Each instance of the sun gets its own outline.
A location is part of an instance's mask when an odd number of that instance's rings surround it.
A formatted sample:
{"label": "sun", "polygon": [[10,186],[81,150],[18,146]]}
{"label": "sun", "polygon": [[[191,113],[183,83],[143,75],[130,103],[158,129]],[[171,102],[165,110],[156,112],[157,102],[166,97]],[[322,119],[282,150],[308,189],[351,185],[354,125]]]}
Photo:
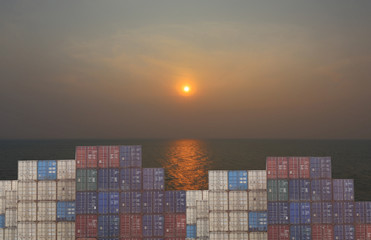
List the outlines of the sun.
{"label": "sun", "polygon": [[190,87],[188,86],[184,86],[183,89],[184,92],[188,93],[190,91]]}

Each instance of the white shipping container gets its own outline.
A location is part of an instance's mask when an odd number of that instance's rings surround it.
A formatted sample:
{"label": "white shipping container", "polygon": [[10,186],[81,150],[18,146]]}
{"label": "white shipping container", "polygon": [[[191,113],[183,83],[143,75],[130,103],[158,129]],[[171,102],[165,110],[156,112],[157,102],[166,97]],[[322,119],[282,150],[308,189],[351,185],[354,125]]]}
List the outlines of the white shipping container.
{"label": "white shipping container", "polygon": [[208,198],[209,192],[209,190],[202,190],[202,200],[208,200],[209,196]]}
{"label": "white shipping container", "polygon": [[62,201],[73,201],[75,200],[76,184],[75,180],[61,180],[57,182],[57,200]]}
{"label": "white shipping container", "polygon": [[48,222],[39,222],[37,225],[37,239],[40,240],[49,240],[56,239],[56,235],[57,230],[56,227],[56,223]]}
{"label": "white shipping container", "polygon": [[225,232],[210,232],[210,240],[228,240],[229,238],[229,234]]}
{"label": "white shipping container", "polygon": [[197,219],[196,228],[197,234],[196,232],[197,239],[208,237],[209,237],[209,219]]}
{"label": "white shipping container", "polygon": [[219,192],[214,191],[210,191],[209,194],[209,209],[212,211],[223,211],[228,210],[228,192],[226,191],[217,191]]}
{"label": "white shipping container", "polygon": [[210,212],[209,216],[210,226],[210,232],[221,232],[228,231],[229,228],[228,227],[229,223],[228,218],[228,213],[225,211],[219,211],[217,212]]}
{"label": "white shipping container", "polygon": [[17,228],[13,227],[14,228],[5,228],[5,235],[4,239],[7,240],[17,240],[18,238],[17,232]]}
{"label": "white shipping container", "polygon": [[57,240],[75,240],[75,223],[73,222],[58,222],[57,225]]}
{"label": "white shipping container", "polygon": [[0,197],[5,197],[5,192],[11,190],[12,188],[12,181],[4,180],[2,181],[0,181]]}
{"label": "white shipping container", "polygon": [[28,222],[19,222],[18,225],[18,240],[38,240],[36,236],[37,236],[36,227],[36,223]]}
{"label": "white shipping container", "polygon": [[202,200],[202,194],[203,194],[202,190],[188,190],[190,191],[186,191],[186,206],[189,207],[196,207],[196,201],[198,200]]}
{"label": "white shipping container", "polygon": [[254,191],[250,191],[249,194],[249,210],[252,211],[266,211],[267,209],[267,192],[263,190],[256,190]]}
{"label": "white shipping container", "polygon": [[191,224],[189,225],[196,224],[196,207],[187,207],[186,210],[186,224]]}
{"label": "white shipping container", "polygon": [[6,209],[15,208],[17,207],[17,191],[6,191],[5,204],[6,202],[5,207]]}
{"label": "white shipping container", "polygon": [[0,197],[0,214],[4,214],[5,213],[5,209],[6,201],[5,197]]}
{"label": "white shipping container", "polygon": [[4,239],[5,233],[4,228],[0,228],[0,240],[4,240],[5,238]]}
{"label": "white shipping container", "polygon": [[56,217],[57,211],[56,206],[56,202],[50,201],[41,201],[37,203],[38,211],[37,217],[37,221],[47,221],[49,222],[56,221]]}
{"label": "white shipping container", "polygon": [[7,209],[5,213],[5,226],[8,227],[17,227],[17,210],[15,209]]}
{"label": "white shipping container", "polygon": [[266,190],[266,170],[249,170],[248,173],[248,189],[251,190]]}
{"label": "white shipping container", "polygon": [[18,200],[21,201],[33,201],[37,200],[37,182],[35,181],[19,181],[18,184]]}
{"label": "white shipping container", "polygon": [[56,200],[57,198],[57,182],[55,181],[39,181],[38,184],[38,200]]}
{"label": "white shipping container", "polygon": [[208,201],[203,200],[201,201],[196,201],[196,217],[197,219],[204,218],[209,218],[209,206]]}
{"label": "white shipping container", "polygon": [[249,235],[249,240],[266,240],[268,239],[267,234],[266,232],[250,232]]}
{"label": "white shipping container", "polygon": [[248,230],[248,212],[246,211],[233,211],[229,212],[229,230],[232,231],[247,232]]}
{"label": "white shipping container", "polygon": [[209,190],[228,190],[228,171],[224,170],[210,170],[208,171],[209,185]]}
{"label": "white shipping container", "polygon": [[246,191],[230,191],[229,194],[229,210],[238,210],[236,211],[248,210],[248,192]]}
{"label": "white shipping container", "polygon": [[30,222],[38,220],[37,219],[37,206],[36,202],[31,202],[27,201],[29,202],[18,202],[17,217],[18,221],[23,222],[30,221]]}
{"label": "white shipping container", "polygon": [[230,233],[229,234],[229,240],[249,240],[248,235],[248,233],[246,232],[232,232]]}
{"label": "white shipping container", "polygon": [[12,181],[11,186],[12,184],[11,190],[13,191],[17,191],[18,187],[18,180],[12,180],[11,183]]}
{"label": "white shipping container", "polygon": [[18,161],[18,180],[37,180],[38,175],[37,174],[37,160],[28,160],[26,161]]}
{"label": "white shipping container", "polygon": [[76,171],[76,165],[75,160],[58,160],[57,163],[57,177],[59,180],[74,179],[75,179]]}

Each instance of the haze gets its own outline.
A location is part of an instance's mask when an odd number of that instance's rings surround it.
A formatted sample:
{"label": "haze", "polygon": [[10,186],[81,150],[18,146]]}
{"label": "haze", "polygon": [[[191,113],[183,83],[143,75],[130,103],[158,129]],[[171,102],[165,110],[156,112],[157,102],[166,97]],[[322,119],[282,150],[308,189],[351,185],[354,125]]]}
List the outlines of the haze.
{"label": "haze", "polygon": [[[320,138],[371,138],[371,0],[352,1],[342,0],[320,1],[246,1],[196,0],[178,1],[171,0],[143,1],[0,1],[0,139],[37,138]],[[185,82],[189,83],[194,94],[187,96],[180,95],[176,88]]]}

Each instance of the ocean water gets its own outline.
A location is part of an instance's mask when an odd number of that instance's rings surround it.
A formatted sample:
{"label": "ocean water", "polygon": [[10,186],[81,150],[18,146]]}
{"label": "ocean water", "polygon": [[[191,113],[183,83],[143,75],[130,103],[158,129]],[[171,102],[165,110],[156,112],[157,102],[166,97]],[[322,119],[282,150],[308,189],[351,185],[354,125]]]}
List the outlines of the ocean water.
{"label": "ocean water", "polygon": [[243,169],[252,170],[265,169],[265,156],[332,156],[332,178],[351,178],[355,180],[355,200],[371,200],[371,140],[248,140],[244,139],[212,140],[183,139],[173,140],[141,140],[135,139],[133,140],[0,140],[0,179],[17,179],[17,160],[26,160],[73,159],[75,146],[88,145],[116,145],[137,144],[142,145],[143,153],[143,167],[164,167],[166,172],[166,189],[182,189],[186,190],[195,189],[207,189],[207,171],[213,169]]}

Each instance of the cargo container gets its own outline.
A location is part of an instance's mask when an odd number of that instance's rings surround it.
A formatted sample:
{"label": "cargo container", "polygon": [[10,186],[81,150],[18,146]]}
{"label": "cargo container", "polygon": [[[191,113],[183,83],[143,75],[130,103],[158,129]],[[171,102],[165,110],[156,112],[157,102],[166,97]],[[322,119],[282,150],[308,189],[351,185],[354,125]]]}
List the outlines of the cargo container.
{"label": "cargo container", "polygon": [[195,223],[194,225],[188,225],[187,223],[186,230],[186,237],[189,238],[195,239],[197,234],[197,231]]}
{"label": "cargo container", "polygon": [[251,170],[249,171],[248,172],[248,189],[251,190],[266,190],[267,185],[266,176],[266,171],[264,170]]}
{"label": "cargo container", "polygon": [[290,225],[290,239],[293,240],[311,240],[312,238],[311,225]]}
{"label": "cargo container", "polygon": [[54,201],[41,201],[37,202],[37,221],[40,222],[47,222],[56,221],[56,212],[57,214],[56,202]]}
{"label": "cargo container", "polygon": [[6,209],[5,212],[5,227],[17,227],[17,210],[15,209]]}
{"label": "cargo container", "polygon": [[37,182],[33,181],[20,181],[18,184],[18,200],[21,201],[36,201],[37,199]]}
{"label": "cargo container", "polygon": [[4,214],[5,212],[5,203],[6,205],[5,197],[1,197],[3,198],[0,198],[0,214]]}
{"label": "cargo container", "polygon": [[184,191],[165,191],[165,203],[164,212],[169,213],[185,213],[186,209],[186,192]]}
{"label": "cargo container", "polygon": [[185,214],[166,214],[164,215],[165,219],[165,227],[164,236],[167,237],[181,237],[185,238],[186,236],[186,218]]}
{"label": "cargo container", "polygon": [[333,179],[333,200],[336,201],[353,201],[354,199],[354,183],[353,179]]}
{"label": "cargo container", "polygon": [[333,223],[336,224],[344,224],[344,204],[343,202],[339,202],[335,201],[334,203],[333,201]]}
{"label": "cargo container", "polygon": [[141,167],[142,165],[142,151],[141,146],[137,145],[133,145],[129,146],[120,146],[120,166],[125,168],[136,167]]}
{"label": "cargo container", "polygon": [[288,201],[288,185],[289,185],[287,180],[267,180],[267,197],[268,201]]}
{"label": "cargo container", "polygon": [[76,147],[76,158],[75,156],[76,162],[76,168],[96,168],[97,166],[97,157],[98,159],[97,152],[97,147],[95,146],[82,146],[80,147]]}
{"label": "cargo container", "polygon": [[18,224],[17,230],[18,234],[18,240],[38,240],[37,235],[36,229],[37,229],[36,223],[30,222],[21,222],[19,223]]}
{"label": "cargo container", "polygon": [[27,160],[29,161],[18,161],[18,180],[24,181],[35,180],[33,181],[37,180],[37,160],[31,160],[33,161]]}
{"label": "cargo container", "polygon": [[[203,200],[203,195],[202,190],[189,190],[187,191],[186,192],[186,207],[196,207],[196,201],[201,200]],[[207,200],[206,198],[205,200]]]}
{"label": "cargo container", "polygon": [[[246,191],[230,191],[228,195],[229,195],[229,210],[238,211],[243,211],[248,210],[248,192]],[[188,202],[188,199],[187,200]]]}
{"label": "cargo container", "polygon": [[268,228],[268,240],[290,240],[290,230],[289,225],[269,225]]}
{"label": "cargo container", "polygon": [[196,201],[196,219],[204,219],[209,217],[209,206],[208,201],[204,200],[200,200],[202,201]]}
{"label": "cargo container", "polygon": [[268,202],[268,224],[273,224],[271,225],[278,224],[289,224],[289,206],[287,202]]}
{"label": "cargo container", "polygon": [[198,226],[196,228],[197,232],[197,239],[210,237],[209,236],[209,219],[197,219],[196,225]]}
{"label": "cargo container", "polygon": [[356,240],[362,240],[366,239],[367,240],[371,239],[371,225],[369,224],[356,224],[355,227],[355,232]]}
{"label": "cargo container", "polygon": [[248,215],[249,221],[249,231],[252,232],[261,231],[266,232],[267,230],[267,212],[249,212],[249,217]]}
{"label": "cargo container", "polygon": [[38,176],[38,180],[56,180],[57,178],[57,162],[54,160],[40,160],[39,159],[37,168]]}
{"label": "cargo container", "polygon": [[354,225],[334,225],[334,238],[335,240],[339,239],[354,240],[355,238],[355,230]]}
{"label": "cargo container", "polygon": [[76,165],[75,160],[57,160],[57,179],[60,180],[71,180],[76,178]]}
{"label": "cargo container", "polygon": [[98,195],[98,213],[101,214],[118,214],[119,212],[120,205],[119,204],[119,192],[99,192]]}
{"label": "cargo container", "polygon": [[77,238],[92,237],[97,237],[98,224],[97,215],[76,215],[75,228],[75,235]]}
{"label": "cargo container", "polygon": [[58,222],[57,225],[57,240],[71,240],[75,239],[75,222]]}
{"label": "cargo container", "polygon": [[99,215],[98,218],[98,237],[112,237],[119,236],[120,232],[120,228],[119,215]]}
{"label": "cargo container", "polygon": [[120,213],[141,213],[142,211],[142,193],[140,192],[123,192],[121,193],[120,194]]}
{"label": "cargo container", "polygon": [[217,191],[219,192],[210,191],[209,194],[209,207],[210,211],[224,211],[228,210],[228,192],[226,191]]}
{"label": "cargo container", "polygon": [[37,184],[37,200],[43,200],[41,201],[50,200],[56,200],[57,198],[57,182],[55,181],[39,181]]}
{"label": "cargo container", "polygon": [[140,168],[125,168],[120,170],[120,186],[121,190],[126,191],[137,191],[142,189],[142,169]]}
{"label": "cargo container", "polygon": [[229,233],[227,232],[210,232],[210,240],[228,240],[229,238]]}
{"label": "cargo container", "polygon": [[7,240],[18,240],[18,233],[17,228],[13,228],[15,227],[11,228],[5,228],[4,231],[4,239]]}
{"label": "cargo container", "polygon": [[151,191],[145,191],[143,192],[142,193],[142,212],[148,214],[154,213],[153,212],[153,204],[154,206],[153,199],[153,192]]}
{"label": "cargo container", "polygon": [[120,166],[119,157],[120,159],[120,153],[119,146],[98,146],[98,167],[101,168],[119,168]]}
{"label": "cargo container", "polygon": [[0,217],[0,228],[5,228],[5,214],[1,214]]}
{"label": "cargo container", "polygon": [[5,200],[5,209],[16,208],[17,206],[17,195],[18,195],[17,191],[6,191],[5,194],[6,195],[5,198],[6,202]]}
{"label": "cargo container", "polygon": [[143,177],[143,190],[164,190],[164,169],[162,168],[144,168],[142,169]]}
{"label": "cargo container", "polygon": [[133,215],[125,214],[121,214],[120,217],[120,236],[125,237],[142,237],[142,216],[139,214],[131,214]]}
{"label": "cargo container", "polygon": [[364,201],[365,211],[365,223],[367,224],[371,224],[371,203],[370,201],[366,201],[365,203]]}
{"label": "cargo container", "polygon": [[334,238],[333,225],[327,224],[314,224],[316,225],[312,225],[312,240],[333,240]]}
{"label": "cargo container", "polygon": [[208,172],[208,176],[209,190],[228,190],[228,171],[224,170],[209,170]]}
{"label": "cargo container", "polygon": [[267,234],[266,232],[250,232],[249,235],[249,240],[266,240],[268,239]]}
{"label": "cargo container", "polygon": [[311,220],[313,224],[329,224],[333,223],[333,215],[332,202],[314,202],[312,203],[311,204],[311,211],[312,217],[311,215]]}
{"label": "cargo container", "polygon": [[229,240],[248,240],[248,233],[246,232],[230,232],[229,235]]}
{"label": "cargo container", "polygon": [[281,157],[267,157],[266,160],[266,169],[267,179],[276,179],[277,177],[277,168],[278,170],[277,163],[277,159]]}
{"label": "cargo container", "polygon": [[95,169],[76,169],[76,191],[96,191],[97,189],[97,170]]}
{"label": "cargo container", "polygon": [[95,192],[77,192],[76,195],[76,214],[97,214],[97,210],[98,208],[97,203],[98,205],[97,193]]}
{"label": "cargo container", "polygon": [[228,189],[231,190],[247,190],[248,185],[247,180],[248,182],[247,171],[243,170],[231,170],[229,171],[228,172]]}
{"label": "cargo container", "polygon": [[187,207],[186,212],[186,221],[187,225],[195,225],[196,223],[196,209],[197,211],[196,207]]}
{"label": "cargo container", "polygon": [[57,200],[60,201],[73,201],[75,200],[76,184],[74,180],[61,180],[57,182]]}
{"label": "cargo container", "polygon": [[30,222],[38,220],[37,219],[37,206],[36,202],[32,202],[26,201],[28,202],[18,202],[17,213],[17,217],[18,221],[30,221]]}
{"label": "cargo container", "polygon": [[264,190],[251,190],[253,191],[249,191],[248,197],[249,201],[249,210],[252,211],[266,211],[267,209],[267,192]]}
{"label": "cargo container", "polygon": [[57,234],[56,223],[48,222],[40,222],[38,223],[37,224],[37,239],[40,240],[45,240],[56,239]]}
{"label": "cargo container", "polygon": [[333,197],[332,196],[332,181],[328,179],[325,179],[321,180],[317,179],[311,181],[311,197],[312,201],[332,201]]}
{"label": "cargo container", "polygon": [[104,169],[99,169],[98,172],[98,191],[117,191],[120,189],[119,182],[120,173],[119,169],[111,168],[108,168]]}
{"label": "cargo container", "polygon": [[248,212],[246,211],[230,211],[229,214],[229,231],[247,232],[248,230]]}
{"label": "cargo container", "polygon": [[309,157],[290,157],[288,161],[289,169],[289,174],[288,174],[290,179],[305,179],[305,178],[309,179],[310,177],[310,162]]}
{"label": "cargo container", "polygon": [[57,215],[56,217],[57,221],[75,221],[75,202],[73,201],[59,201],[61,202],[57,202]]}
{"label": "cargo container", "polygon": [[311,157],[310,160],[310,168],[311,172],[310,173],[310,177],[313,179],[321,179],[319,178],[326,179],[331,179],[332,174],[331,173],[331,157]]}
{"label": "cargo container", "polygon": [[311,222],[311,218],[310,203],[308,202],[303,202],[297,203],[299,202],[293,202],[291,203],[290,204],[290,224],[310,224]]}
{"label": "cargo container", "polygon": [[354,202],[354,223],[363,224],[371,224],[371,202]]}

